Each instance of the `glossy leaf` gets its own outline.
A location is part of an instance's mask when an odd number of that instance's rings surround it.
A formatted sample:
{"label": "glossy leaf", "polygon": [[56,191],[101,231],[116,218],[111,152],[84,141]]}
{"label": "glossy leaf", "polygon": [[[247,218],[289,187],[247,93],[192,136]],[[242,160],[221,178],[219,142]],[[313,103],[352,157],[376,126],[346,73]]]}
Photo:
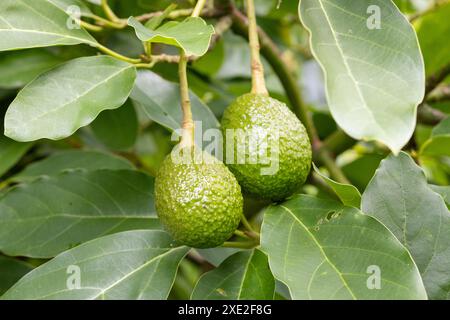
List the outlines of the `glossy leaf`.
{"label": "glossy leaf", "polygon": [[333,180],[321,173],[319,169],[313,164],[314,170],[331,188],[336,194],[344,205],[351,206],[356,208],[360,208],[361,200],[361,195],[358,189],[352,185],[348,184],[339,183]]}
{"label": "glossy leaf", "polygon": [[274,298],[275,281],[268,265],[267,256],[257,249],[238,252],[228,258],[217,268],[203,275],[199,280],[192,294],[192,299],[199,300],[269,300]]}
{"label": "glossy leaf", "polygon": [[[180,101],[179,86],[162,78],[158,75],[150,71],[139,71],[134,88],[130,97],[136,105],[148,118],[172,130],[179,129],[182,118],[182,113],[180,105]],[[203,131],[212,128],[219,128],[219,122],[210,109],[195,95],[191,92],[191,105],[194,121],[201,121]],[[158,88],[158,90],[150,90],[147,88]]]}
{"label": "glossy leaf", "polygon": [[275,277],[287,285],[293,299],[426,299],[426,293],[417,268],[407,250],[383,225],[373,218],[364,214],[355,208],[346,207],[335,201],[301,195],[295,197],[281,205],[269,207],[265,213],[261,237],[261,249],[268,254],[270,267]]}
{"label": "glossy leaf", "polygon": [[0,296],[5,292],[12,286],[22,277],[33,269],[32,266],[20,260],[0,255]]}
{"label": "glossy leaf", "polygon": [[80,169],[91,170],[89,171],[104,169],[116,170],[127,169],[134,169],[133,165],[128,160],[111,154],[95,151],[68,150],[66,151],[58,152],[43,160],[35,162],[26,167],[23,171],[12,177],[12,180],[16,182],[20,181],[20,182],[33,180],[43,175],[48,176],[56,175],[65,171]]}
{"label": "glossy leaf", "polygon": [[174,21],[167,22],[155,30],[148,29],[133,17],[129,17],[128,24],[134,28],[137,36],[141,41],[148,42],[161,43],[176,46],[183,49],[186,55],[191,55],[202,56],[207,52],[212,36],[214,33],[214,29],[211,25],[207,25],[203,19],[198,17],[189,17],[180,22]]}
{"label": "glossy leaf", "polygon": [[95,171],[75,170],[54,176],[41,178],[30,183],[21,184],[0,196],[0,251],[13,256],[17,255],[44,258],[51,257],[80,243],[103,235],[131,229],[147,229],[159,228],[159,224],[155,217],[153,195],[153,179],[142,173],[128,170],[99,170]]}
{"label": "glossy leaf", "polygon": [[96,40],[87,32],[83,29],[79,28],[69,28],[68,25],[70,18],[64,10],[53,2],[54,0],[2,0],[0,3],[0,51],[63,45],[72,45],[84,43],[94,46],[98,44]]}
{"label": "glossy leaf", "polygon": [[17,142],[7,138],[0,134],[0,176],[6,172],[19,161],[26,152],[32,147],[32,143],[23,143]]}
{"label": "glossy leaf", "polygon": [[62,58],[44,49],[31,49],[22,51],[3,53],[0,57],[0,87],[2,88],[11,89],[20,88],[24,86],[41,74],[56,66],[64,61]]}
{"label": "glossy leaf", "polygon": [[391,1],[377,0],[342,1],[338,0],[301,0],[299,10],[300,18],[311,35],[311,45],[313,53],[325,72],[327,97],[331,112],[338,125],[351,136],[357,139],[376,139],[387,145],[392,151],[397,152],[408,142],[414,131],[417,105],[422,101],[424,94],[424,66],[416,35],[411,25]]}
{"label": "glossy leaf", "polygon": [[105,56],[97,56],[93,57],[85,57],[72,60],[38,77],[21,91],[10,106],[5,116],[5,135],[17,141],[30,141],[45,138],[57,140],[68,137],[81,127],[85,126],[92,122],[101,111],[118,108],[123,105],[132,89],[136,75],[135,67],[127,63]]}
{"label": "glossy leaf", "polygon": [[135,109],[131,101],[127,101],[125,105],[116,110],[109,110],[103,111],[91,125],[93,131],[96,137],[107,147],[114,150],[124,150],[133,146],[136,141],[138,132],[138,121]]}
{"label": "glossy leaf", "polygon": [[374,177],[363,194],[362,207],[364,212],[375,217],[391,230],[396,237],[408,248],[420,271],[430,299],[448,299],[450,295],[450,237],[450,213],[446,206],[442,197],[429,188],[423,170],[416,165],[410,156],[403,152],[397,157],[391,156],[382,162]]}
{"label": "glossy leaf", "polygon": [[[139,230],[125,232],[107,236],[93,240],[63,253],[29,273],[24,277],[5,294],[2,299],[14,300],[19,299],[35,300],[50,299],[97,299],[106,300],[129,299],[166,299],[175,277],[178,265],[189,249],[185,247],[176,247],[168,234],[162,231]],[[81,276],[78,288],[76,279],[77,275]]]}

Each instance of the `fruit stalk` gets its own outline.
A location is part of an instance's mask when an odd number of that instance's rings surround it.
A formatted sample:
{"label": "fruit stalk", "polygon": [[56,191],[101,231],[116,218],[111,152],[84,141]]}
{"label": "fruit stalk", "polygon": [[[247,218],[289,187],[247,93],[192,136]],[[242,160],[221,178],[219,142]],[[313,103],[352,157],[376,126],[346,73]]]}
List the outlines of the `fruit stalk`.
{"label": "fruit stalk", "polygon": [[[183,114],[182,127],[182,135],[180,143],[181,147],[190,147],[194,145],[194,130],[195,128],[192,116],[191,105],[189,94],[189,90],[187,76],[187,66],[188,58],[185,53],[183,49],[180,49],[180,57],[179,66],[178,73],[179,71],[180,91],[181,105]],[[191,15],[193,17],[198,17],[200,14],[207,0],[199,0],[196,5]]]}
{"label": "fruit stalk", "polygon": [[252,82],[252,87],[251,92],[256,94],[269,95],[265,84],[264,69],[260,57],[260,49],[257,26],[255,9],[254,0],[247,0],[247,12],[249,23],[248,33],[249,35],[249,41],[251,53],[251,60]]}

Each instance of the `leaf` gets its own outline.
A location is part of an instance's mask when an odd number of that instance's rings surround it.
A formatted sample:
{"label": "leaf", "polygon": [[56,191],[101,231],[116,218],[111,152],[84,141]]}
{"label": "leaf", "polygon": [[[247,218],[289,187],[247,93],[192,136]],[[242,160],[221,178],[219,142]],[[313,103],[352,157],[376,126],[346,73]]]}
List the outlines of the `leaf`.
{"label": "leaf", "polygon": [[440,5],[438,10],[433,10],[422,16],[414,22],[425,63],[425,68],[427,76],[434,74],[450,62],[450,47],[448,44],[448,35],[450,32],[450,22],[448,18],[450,15],[450,3]]}
{"label": "leaf", "polygon": [[362,207],[364,212],[375,217],[391,230],[396,237],[408,248],[420,271],[430,299],[450,299],[450,237],[450,214],[441,196],[431,190],[427,183],[424,173],[407,154],[402,152],[398,157],[391,156],[382,162],[374,177],[368,186],[362,197]]}
{"label": "leaf", "polygon": [[21,159],[25,154],[32,146],[32,143],[23,143],[17,142],[7,138],[0,134],[0,177],[5,173]]}
{"label": "leaf", "polygon": [[[180,128],[182,117],[180,102],[179,86],[162,78],[158,75],[150,71],[139,71],[137,77],[134,88],[130,97],[138,108],[149,118],[169,129],[175,130]],[[206,130],[212,128],[219,128],[220,124],[212,112],[198,97],[191,92],[190,94],[193,117],[194,121],[201,121],[202,128],[195,128]],[[158,90],[150,90],[147,88],[158,88]]]}
{"label": "leaf", "polygon": [[[62,300],[71,299],[77,300],[86,299],[118,300],[123,299],[166,299],[175,277],[178,265],[189,249],[185,247],[176,247],[168,234],[162,231],[148,230],[138,230],[115,234],[96,239],[65,252],[29,273],[24,277],[5,294],[1,299],[12,300],[24,299],[31,300],[56,299]],[[80,279],[80,288],[73,287],[73,280],[79,273]]]}
{"label": "leaf", "polygon": [[[288,286],[293,299],[426,299],[426,294],[417,268],[408,252],[392,234],[383,225],[373,218],[365,215],[355,208],[346,207],[334,201],[299,195],[281,205],[270,207],[266,210],[262,227],[261,249],[269,256],[269,263],[274,276]],[[378,290],[376,279],[380,281]]]}
{"label": "leaf", "polygon": [[348,184],[339,183],[329,178],[322,173],[320,171],[313,163],[314,170],[331,188],[336,194],[344,205],[351,206],[351,207],[360,208],[361,200],[361,195],[358,189],[352,185]]}
{"label": "leaf", "polygon": [[[326,77],[327,98],[332,115],[342,129],[355,139],[376,139],[387,145],[394,153],[398,153],[403,146],[408,142],[414,131],[417,105],[422,101],[424,94],[424,66],[416,35],[411,25],[391,1],[377,0],[342,1],[338,0],[301,0],[299,10],[301,20],[310,33],[312,52],[321,65]],[[380,29],[371,29],[367,26],[375,26],[377,9],[380,14]]]}
{"label": "leaf", "polygon": [[44,175],[49,176],[60,174],[64,171],[68,171],[78,169],[83,169],[93,171],[103,169],[117,170],[126,169],[134,169],[133,165],[128,160],[111,154],[95,151],[68,150],[66,151],[58,152],[43,160],[31,164],[18,174],[12,177],[12,181],[19,182],[30,181]]}
{"label": "leaf", "polygon": [[65,45],[72,45],[84,43],[93,46],[98,45],[97,41],[86,31],[80,28],[68,28],[68,23],[70,19],[66,12],[52,2],[53,0],[2,0],[0,3],[0,51],[4,51],[31,48],[42,47]]}
{"label": "leaf", "polygon": [[197,300],[270,300],[274,298],[275,282],[273,276],[270,271],[268,264],[267,256],[259,250],[256,249],[239,252],[226,259],[218,268],[204,274],[199,280],[195,287],[191,298]]}
{"label": "leaf", "polygon": [[133,17],[128,18],[128,24],[135,29],[136,35],[141,41],[155,43],[161,43],[176,46],[183,49],[186,55],[202,56],[206,53],[209,47],[212,36],[214,33],[214,29],[211,25],[207,25],[203,19],[198,17],[189,17],[180,22],[174,21],[167,22],[155,30],[150,30]]}
{"label": "leaf", "polygon": [[7,89],[14,89],[22,87],[33,80],[39,75],[52,68],[64,61],[62,58],[44,49],[30,49],[22,51],[3,53],[0,60],[0,87]]}
{"label": "leaf", "polygon": [[199,249],[195,249],[201,256],[203,258],[211,264],[216,267],[220,265],[221,263],[234,254],[242,250],[241,249],[224,247],[215,247],[217,248]]}
{"label": "leaf", "polygon": [[429,185],[430,188],[435,192],[441,195],[447,205],[447,206],[450,210],[450,186],[445,186]]}
{"label": "leaf", "polygon": [[364,191],[371,178],[372,178],[381,161],[385,156],[381,154],[371,153],[363,154],[359,157],[353,161],[343,166],[342,170],[347,178],[351,181],[353,185],[357,187],[359,191]]}
{"label": "leaf", "polygon": [[30,141],[45,138],[56,140],[68,137],[81,127],[85,126],[92,122],[101,111],[120,107],[124,104],[132,89],[136,75],[136,70],[133,65],[105,56],[76,58],[40,76],[25,87],[11,104],[5,116],[5,135],[17,141]]}
{"label": "leaf", "polygon": [[420,155],[439,157],[440,156],[450,156],[450,116],[438,124],[432,131],[431,137],[424,143],[420,149]]}
{"label": "leaf", "polygon": [[32,266],[20,260],[15,259],[7,257],[0,255],[0,296],[5,292],[12,286],[22,277],[27,273],[31,271],[33,268]]}
{"label": "leaf", "polygon": [[153,195],[153,178],[139,172],[128,170],[99,170],[95,171],[75,170],[54,176],[41,178],[30,183],[21,184],[0,196],[0,251],[12,256],[26,256],[40,258],[46,258],[51,257],[80,243],[94,238],[124,230],[137,229],[150,229],[159,228],[159,221],[155,219]]}
{"label": "leaf", "polygon": [[131,101],[128,100],[125,105],[116,110],[109,110],[103,111],[91,125],[93,131],[96,137],[107,147],[114,150],[124,150],[133,146],[136,141],[138,133],[138,121],[135,109]]}
{"label": "leaf", "polygon": [[86,4],[81,0],[47,0],[49,1],[60,8],[65,12],[75,14],[79,12],[77,11],[73,11],[70,9],[74,9],[76,8],[78,9],[81,16],[89,17],[93,15],[92,12]]}

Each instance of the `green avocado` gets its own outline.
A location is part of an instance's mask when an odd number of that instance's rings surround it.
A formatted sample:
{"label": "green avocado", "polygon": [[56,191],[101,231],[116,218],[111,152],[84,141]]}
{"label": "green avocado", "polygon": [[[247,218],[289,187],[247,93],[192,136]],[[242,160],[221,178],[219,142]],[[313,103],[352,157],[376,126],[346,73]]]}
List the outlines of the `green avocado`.
{"label": "green avocado", "polygon": [[[268,199],[274,201],[280,201],[291,195],[303,185],[310,171],[312,158],[311,145],[305,127],[284,103],[264,95],[250,93],[240,96],[225,110],[222,120],[222,127],[226,153],[225,163],[236,177],[245,193],[256,198]],[[245,132],[244,138],[240,137],[239,132]],[[230,148],[234,151],[230,154]]]}
{"label": "green avocado", "polygon": [[175,148],[171,154],[165,159],[156,177],[155,184],[155,204],[158,215],[162,223],[169,233],[181,244],[197,248],[207,248],[216,247],[222,244],[231,237],[239,225],[243,212],[243,199],[240,187],[236,179],[226,166],[214,157],[196,148]]}

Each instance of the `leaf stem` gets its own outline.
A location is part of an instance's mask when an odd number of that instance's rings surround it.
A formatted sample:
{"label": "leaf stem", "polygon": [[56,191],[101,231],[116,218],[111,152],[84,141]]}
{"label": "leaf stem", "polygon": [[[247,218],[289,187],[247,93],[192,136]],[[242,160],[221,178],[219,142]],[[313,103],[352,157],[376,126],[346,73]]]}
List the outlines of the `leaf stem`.
{"label": "leaf stem", "polygon": [[101,0],[101,6],[105,14],[108,18],[110,20],[114,22],[122,21],[115,15],[115,14],[108,4],[108,1],[106,0]]}
{"label": "leaf stem", "polygon": [[103,28],[100,26],[93,25],[87,22],[80,20],[79,19],[80,26],[86,29],[87,30],[94,32],[99,32],[103,31]]}
{"label": "leaf stem", "polygon": [[256,94],[269,95],[265,84],[264,72],[264,68],[260,58],[260,48],[258,32],[255,9],[254,0],[247,0],[247,14],[249,23],[248,24],[248,33],[251,56],[252,87],[251,92]]}
{"label": "leaf stem", "polygon": [[101,44],[95,43],[97,44],[93,44],[95,47],[104,53],[113,57],[120,60],[133,64],[138,64],[142,62],[142,60],[140,59],[136,59],[127,57],[116,52],[112,50]]}
{"label": "leaf stem", "polygon": [[235,229],[234,234],[240,237],[245,237],[243,238],[251,239],[251,237],[244,232],[240,230],[236,230]]}
{"label": "leaf stem", "polygon": [[241,242],[233,241],[231,242],[224,242],[222,245],[222,247],[229,248],[250,249],[254,248],[259,245],[258,244],[258,243],[250,241]]}

